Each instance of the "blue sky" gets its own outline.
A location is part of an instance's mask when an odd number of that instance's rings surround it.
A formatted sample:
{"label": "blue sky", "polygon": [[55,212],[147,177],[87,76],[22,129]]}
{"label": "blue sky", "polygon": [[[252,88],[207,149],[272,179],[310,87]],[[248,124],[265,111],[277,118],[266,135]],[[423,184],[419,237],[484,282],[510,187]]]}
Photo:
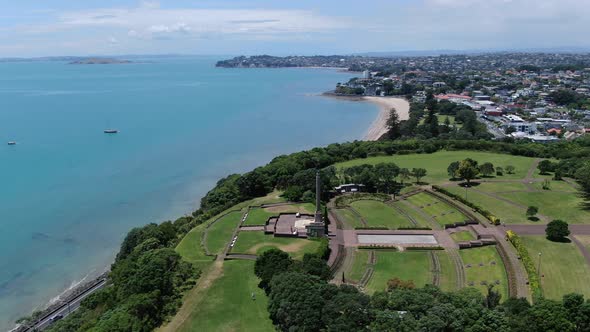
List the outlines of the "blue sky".
{"label": "blue sky", "polygon": [[168,0],[164,1],[64,0],[8,0],[0,2],[0,57],[17,56],[184,53],[189,54],[328,54],[379,51],[450,49],[492,49],[576,47],[589,47],[590,43],[587,38],[587,19],[590,15],[590,1],[584,0],[352,0],[300,0],[296,1],[280,0]]}

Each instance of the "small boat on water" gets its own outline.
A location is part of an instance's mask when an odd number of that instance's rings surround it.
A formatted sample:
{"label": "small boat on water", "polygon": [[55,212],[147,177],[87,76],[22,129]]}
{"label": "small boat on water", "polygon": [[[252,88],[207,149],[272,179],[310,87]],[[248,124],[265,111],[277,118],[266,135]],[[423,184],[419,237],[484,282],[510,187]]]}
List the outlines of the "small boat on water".
{"label": "small boat on water", "polygon": [[6,144],[11,145],[15,145],[18,144],[14,141],[10,141]]}
{"label": "small boat on water", "polygon": [[118,130],[114,129],[108,129],[104,130],[104,133],[107,134],[114,134],[118,133]]}

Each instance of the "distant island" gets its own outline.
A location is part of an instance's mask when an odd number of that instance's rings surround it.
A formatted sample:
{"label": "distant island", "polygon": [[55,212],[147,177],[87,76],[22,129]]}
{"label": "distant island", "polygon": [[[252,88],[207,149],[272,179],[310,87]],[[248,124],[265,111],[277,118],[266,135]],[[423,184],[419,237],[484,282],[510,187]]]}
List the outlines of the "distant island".
{"label": "distant island", "polygon": [[119,59],[111,58],[85,58],[83,59],[78,59],[70,62],[67,64],[82,65],[104,64],[125,64],[132,63],[132,61]]}

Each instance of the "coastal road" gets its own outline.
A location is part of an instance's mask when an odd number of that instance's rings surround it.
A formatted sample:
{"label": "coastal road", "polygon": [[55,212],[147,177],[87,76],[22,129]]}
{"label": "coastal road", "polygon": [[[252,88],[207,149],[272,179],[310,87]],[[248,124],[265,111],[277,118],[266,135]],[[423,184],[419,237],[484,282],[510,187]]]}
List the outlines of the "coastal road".
{"label": "coastal road", "polygon": [[46,316],[35,324],[35,325],[23,331],[42,331],[48,327],[53,323],[52,318],[53,318],[59,315],[65,317],[79,308],[81,301],[90,295],[98,290],[104,288],[108,280],[104,279],[95,285],[79,295],[68,303],[60,307],[51,313],[50,315]]}

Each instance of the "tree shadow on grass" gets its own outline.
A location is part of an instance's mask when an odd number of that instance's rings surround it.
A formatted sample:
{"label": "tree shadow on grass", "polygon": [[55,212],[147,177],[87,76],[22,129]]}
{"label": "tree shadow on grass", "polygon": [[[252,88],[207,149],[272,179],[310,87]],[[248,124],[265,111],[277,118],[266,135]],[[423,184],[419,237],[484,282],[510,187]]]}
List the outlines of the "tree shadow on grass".
{"label": "tree shadow on grass", "polygon": [[470,182],[469,184],[466,182],[462,182],[458,184],[461,187],[465,187],[469,188],[472,187],[476,187],[480,185],[482,183],[478,182]]}
{"label": "tree shadow on grass", "polygon": [[566,237],[557,239],[553,238],[546,237],[546,239],[552,242],[561,243],[571,243],[572,241],[572,240]]}
{"label": "tree shadow on grass", "polygon": [[530,222],[531,221],[536,222],[540,220],[538,217],[534,216],[531,216],[527,218]]}

